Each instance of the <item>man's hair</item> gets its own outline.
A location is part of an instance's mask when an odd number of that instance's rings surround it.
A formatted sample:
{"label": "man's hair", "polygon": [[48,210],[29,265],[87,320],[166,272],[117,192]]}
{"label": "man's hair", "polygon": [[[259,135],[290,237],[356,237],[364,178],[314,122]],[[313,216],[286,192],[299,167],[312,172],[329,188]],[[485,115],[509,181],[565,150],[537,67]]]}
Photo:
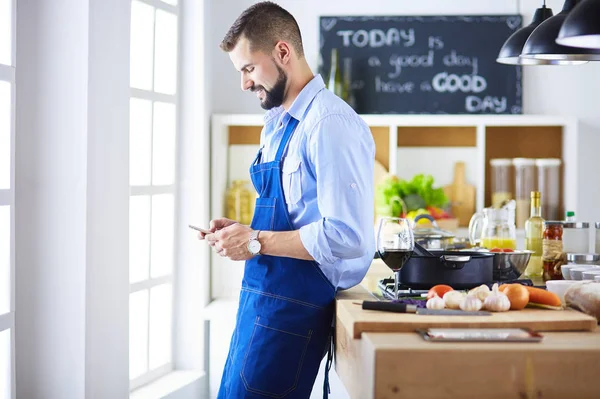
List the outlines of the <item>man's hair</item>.
{"label": "man's hair", "polygon": [[264,1],[253,5],[247,9],[238,17],[229,30],[220,44],[220,48],[226,52],[229,52],[233,50],[242,36],[248,39],[252,51],[260,50],[270,53],[278,41],[282,40],[291,44],[295,49],[300,59],[304,56],[301,34],[299,27],[294,17],[287,11],[275,3],[268,1]]}

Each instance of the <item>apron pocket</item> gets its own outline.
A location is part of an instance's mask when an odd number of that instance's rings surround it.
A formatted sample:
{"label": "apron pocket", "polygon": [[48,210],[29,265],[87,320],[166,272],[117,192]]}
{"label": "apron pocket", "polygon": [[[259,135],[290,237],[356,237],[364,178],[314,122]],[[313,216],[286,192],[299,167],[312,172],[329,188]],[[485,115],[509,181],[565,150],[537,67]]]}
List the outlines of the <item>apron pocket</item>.
{"label": "apron pocket", "polygon": [[275,398],[281,398],[296,389],[307,349],[312,335],[312,331],[301,326],[296,326],[260,317],[257,317],[247,350],[241,373],[242,379],[247,390],[251,392]]}
{"label": "apron pocket", "polygon": [[274,231],[274,219],[276,202],[277,198],[260,198],[260,197],[256,199],[254,213],[251,225],[251,228],[255,230],[259,230]]}
{"label": "apron pocket", "polygon": [[294,156],[289,156],[284,160],[282,171],[282,182],[285,199],[287,204],[295,205],[300,201],[302,193],[302,182],[301,163],[301,159]]}

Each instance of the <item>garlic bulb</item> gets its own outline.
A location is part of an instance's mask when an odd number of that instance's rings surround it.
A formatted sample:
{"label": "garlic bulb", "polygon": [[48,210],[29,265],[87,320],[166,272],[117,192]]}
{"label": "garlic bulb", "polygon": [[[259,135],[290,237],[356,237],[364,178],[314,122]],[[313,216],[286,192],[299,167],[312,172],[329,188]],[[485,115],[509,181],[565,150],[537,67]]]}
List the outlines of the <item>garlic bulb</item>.
{"label": "garlic bulb", "polygon": [[487,285],[484,284],[482,285],[471,290],[470,290],[468,294],[476,296],[479,300],[483,302],[491,293],[491,291]]}
{"label": "garlic bulb", "polygon": [[448,292],[444,294],[443,299],[445,302],[446,307],[452,309],[459,309],[460,307],[460,303],[465,295],[462,292],[453,290]]}
{"label": "garlic bulb", "polygon": [[484,304],[485,308],[490,311],[497,312],[508,311],[511,305],[509,300],[507,296],[503,293],[498,291],[498,285],[499,284],[495,283],[492,288],[491,294],[485,299]]}
{"label": "garlic bulb", "polygon": [[426,302],[426,308],[431,309],[444,309],[445,307],[445,302],[443,298],[441,298],[436,294]]}
{"label": "garlic bulb", "polygon": [[477,311],[481,309],[483,305],[482,301],[474,295],[467,295],[467,296],[463,298],[459,305],[461,310],[466,311]]}

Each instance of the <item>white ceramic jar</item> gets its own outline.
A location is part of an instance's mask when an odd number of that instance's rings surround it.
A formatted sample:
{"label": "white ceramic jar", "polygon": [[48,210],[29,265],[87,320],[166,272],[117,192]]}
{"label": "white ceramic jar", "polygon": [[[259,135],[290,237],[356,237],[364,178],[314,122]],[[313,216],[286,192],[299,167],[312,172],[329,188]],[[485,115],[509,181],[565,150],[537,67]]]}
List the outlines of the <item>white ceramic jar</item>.
{"label": "white ceramic jar", "polygon": [[596,222],[595,225],[596,230],[595,233],[595,253],[600,254],[600,222]]}
{"label": "white ceramic jar", "polygon": [[565,222],[563,225],[563,251],[567,253],[589,253],[589,240],[590,238],[589,233],[590,231],[588,222]]}

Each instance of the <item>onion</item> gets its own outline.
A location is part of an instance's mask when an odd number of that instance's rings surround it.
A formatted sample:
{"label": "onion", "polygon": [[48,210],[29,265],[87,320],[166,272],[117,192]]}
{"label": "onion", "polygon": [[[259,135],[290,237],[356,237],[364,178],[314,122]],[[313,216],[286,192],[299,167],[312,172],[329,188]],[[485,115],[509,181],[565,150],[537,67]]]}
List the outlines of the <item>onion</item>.
{"label": "onion", "polygon": [[529,292],[523,285],[519,284],[506,284],[500,287],[500,291],[504,293],[508,298],[511,304],[510,309],[513,310],[520,310],[524,308],[528,304],[529,300]]}

